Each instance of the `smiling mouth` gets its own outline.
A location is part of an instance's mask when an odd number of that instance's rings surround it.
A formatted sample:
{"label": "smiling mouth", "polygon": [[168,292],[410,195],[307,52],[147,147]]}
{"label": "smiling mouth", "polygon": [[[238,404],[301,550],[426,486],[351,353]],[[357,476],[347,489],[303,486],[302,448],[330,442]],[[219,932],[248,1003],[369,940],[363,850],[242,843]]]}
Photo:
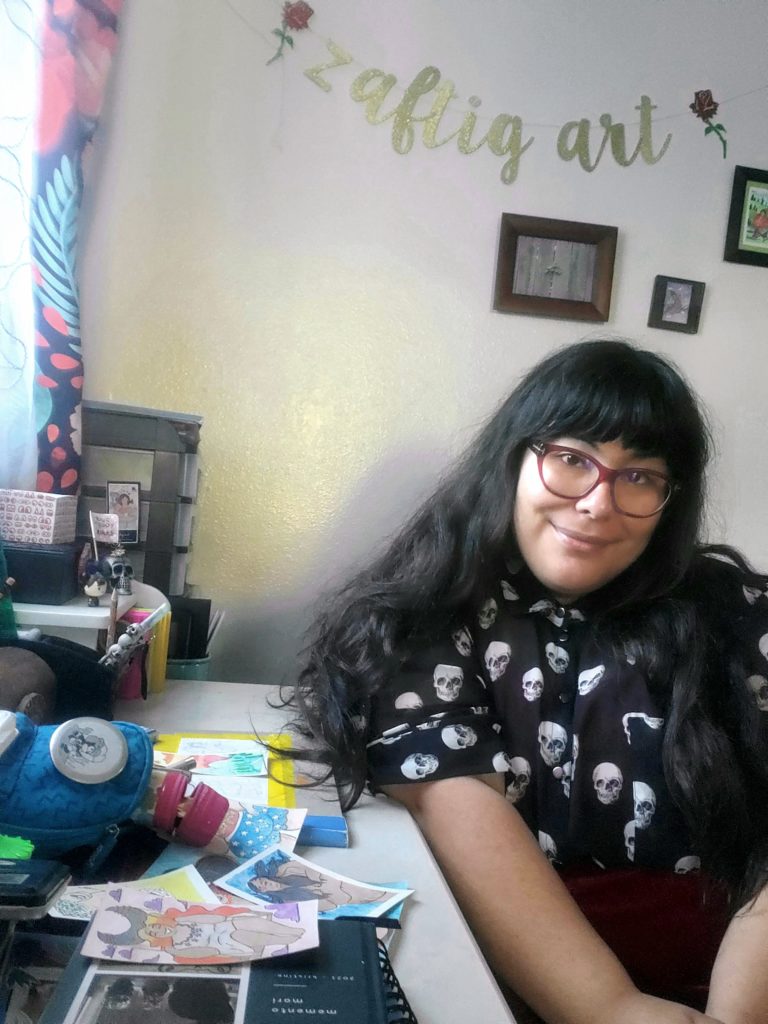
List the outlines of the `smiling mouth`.
{"label": "smiling mouth", "polygon": [[580,533],[566,529],[553,523],[553,528],[560,538],[567,546],[576,550],[595,550],[608,546],[611,542],[606,539]]}

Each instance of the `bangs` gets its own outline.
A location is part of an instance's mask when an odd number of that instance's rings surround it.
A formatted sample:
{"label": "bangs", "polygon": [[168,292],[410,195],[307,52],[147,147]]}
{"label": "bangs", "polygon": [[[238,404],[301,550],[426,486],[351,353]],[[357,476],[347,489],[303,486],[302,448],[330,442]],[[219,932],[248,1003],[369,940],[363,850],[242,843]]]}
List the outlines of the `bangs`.
{"label": "bangs", "polygon": [[640,456],[664,458],[675,479],[685,480],[700,473],[707,457],[707,443],[698,406],[678,374],[664,360],[628,347],[602,343],[606,346],[601,350],[591,345],[577,346],[576,357],[557,367],[554,373],[539,375],[535,385],[538,395],[530,425],[535,427],[535,437],[544,441],[567,436],[594,444],[617,441]]}

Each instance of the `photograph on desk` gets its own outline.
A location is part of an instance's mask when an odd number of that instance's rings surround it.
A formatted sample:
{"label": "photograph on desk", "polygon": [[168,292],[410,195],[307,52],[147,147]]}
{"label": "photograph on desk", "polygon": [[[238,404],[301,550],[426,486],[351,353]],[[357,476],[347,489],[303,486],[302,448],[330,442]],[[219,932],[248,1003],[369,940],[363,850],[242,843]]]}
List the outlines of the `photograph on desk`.
{"label": "photograph on desk", "polygon": [[283,904],[287,902],[317,900],[321,919],[330,919],[340,917],[380,917],[403,902],[414,890],[382,886],[359,882],[346,876],[312,863],[278,847],[251,859],[215,881],[216,886],[258,905]]}

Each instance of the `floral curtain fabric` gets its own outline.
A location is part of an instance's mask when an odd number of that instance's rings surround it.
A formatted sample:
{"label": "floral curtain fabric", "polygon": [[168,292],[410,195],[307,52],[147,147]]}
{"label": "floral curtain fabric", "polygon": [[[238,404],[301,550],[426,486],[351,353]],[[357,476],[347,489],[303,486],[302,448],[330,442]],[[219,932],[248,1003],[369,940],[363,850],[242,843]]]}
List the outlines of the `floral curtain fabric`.
{"label": "floral curtain fabric", "polygon": [[124,0],[46,0],[42,10],[41,45],[41,91],[37,123],[36,183],[31,206],[31,249],[34,279],[34,310],[37,371],[35,393],[35,412],[38,442],[37,490],[62,493],[76,493],[80,477],[80,435],[83,376],[77,270],[78,221],[84,180],[87,180],[92,141],[102,107],[104,92],[117,42],[118,19]]}

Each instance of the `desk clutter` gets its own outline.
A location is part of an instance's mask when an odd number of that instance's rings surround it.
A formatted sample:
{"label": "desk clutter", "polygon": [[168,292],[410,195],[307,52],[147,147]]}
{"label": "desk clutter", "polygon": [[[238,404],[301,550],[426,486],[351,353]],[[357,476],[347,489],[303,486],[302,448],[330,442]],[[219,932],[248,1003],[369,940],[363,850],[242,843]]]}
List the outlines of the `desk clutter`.
{"label": "desk clutter", "polygon": [[[13,814],[3,813],[0,833],[33,840],[38,855],[54,856],[82,840],[101,848],[104,800],[112,801],[113,842],[127,814],[171,840],[140,877],[88,884],[87,872],[97,859],[74,861],[81,877],[57,896],[44,921],[86,931],[79,943],[71,936],[65,956],[60,950],[65,939],[35,922],[34,933],[17,933],[7,989],[0,996],[13,1020],[43,1024],[132,1023],[150,1011],[159,1022],[210,1021],[256,1024],[287,1015],[331,1015],[345,1024],[415,1022],[389,961],[387,948],[411,891],[404,880],[358,880],[316,864],[295,852],[302,845],[329,839],[333,845],[347,845],[346,824],[337,803],[328,803],[328,795],[291,786],[303,777],[280,751],[289,748],[290,736],[242,734],[156,735],[140,726],[87,719],[40,729],[22,715],[8,715],[0,725],[0,787],[2,800],[37,780],[40,793],[28,802],[47,800],[49,829],[38,812],[11,798]],[[76,789],[87,803],[102,807],[96,816],[71,802]],[[23,773],[11,755],[19,737],[25,750]],[[303,797],[309,792],[326,812],[310,814]],[[81,830],[62,841],[60,825]],[[200,1007],[218,1007],[216,1016],[200,1014]],[[50,970],[50,946],[56,947],[54,972]],[[192,1018],[183,1009],[198,1006]]]}

